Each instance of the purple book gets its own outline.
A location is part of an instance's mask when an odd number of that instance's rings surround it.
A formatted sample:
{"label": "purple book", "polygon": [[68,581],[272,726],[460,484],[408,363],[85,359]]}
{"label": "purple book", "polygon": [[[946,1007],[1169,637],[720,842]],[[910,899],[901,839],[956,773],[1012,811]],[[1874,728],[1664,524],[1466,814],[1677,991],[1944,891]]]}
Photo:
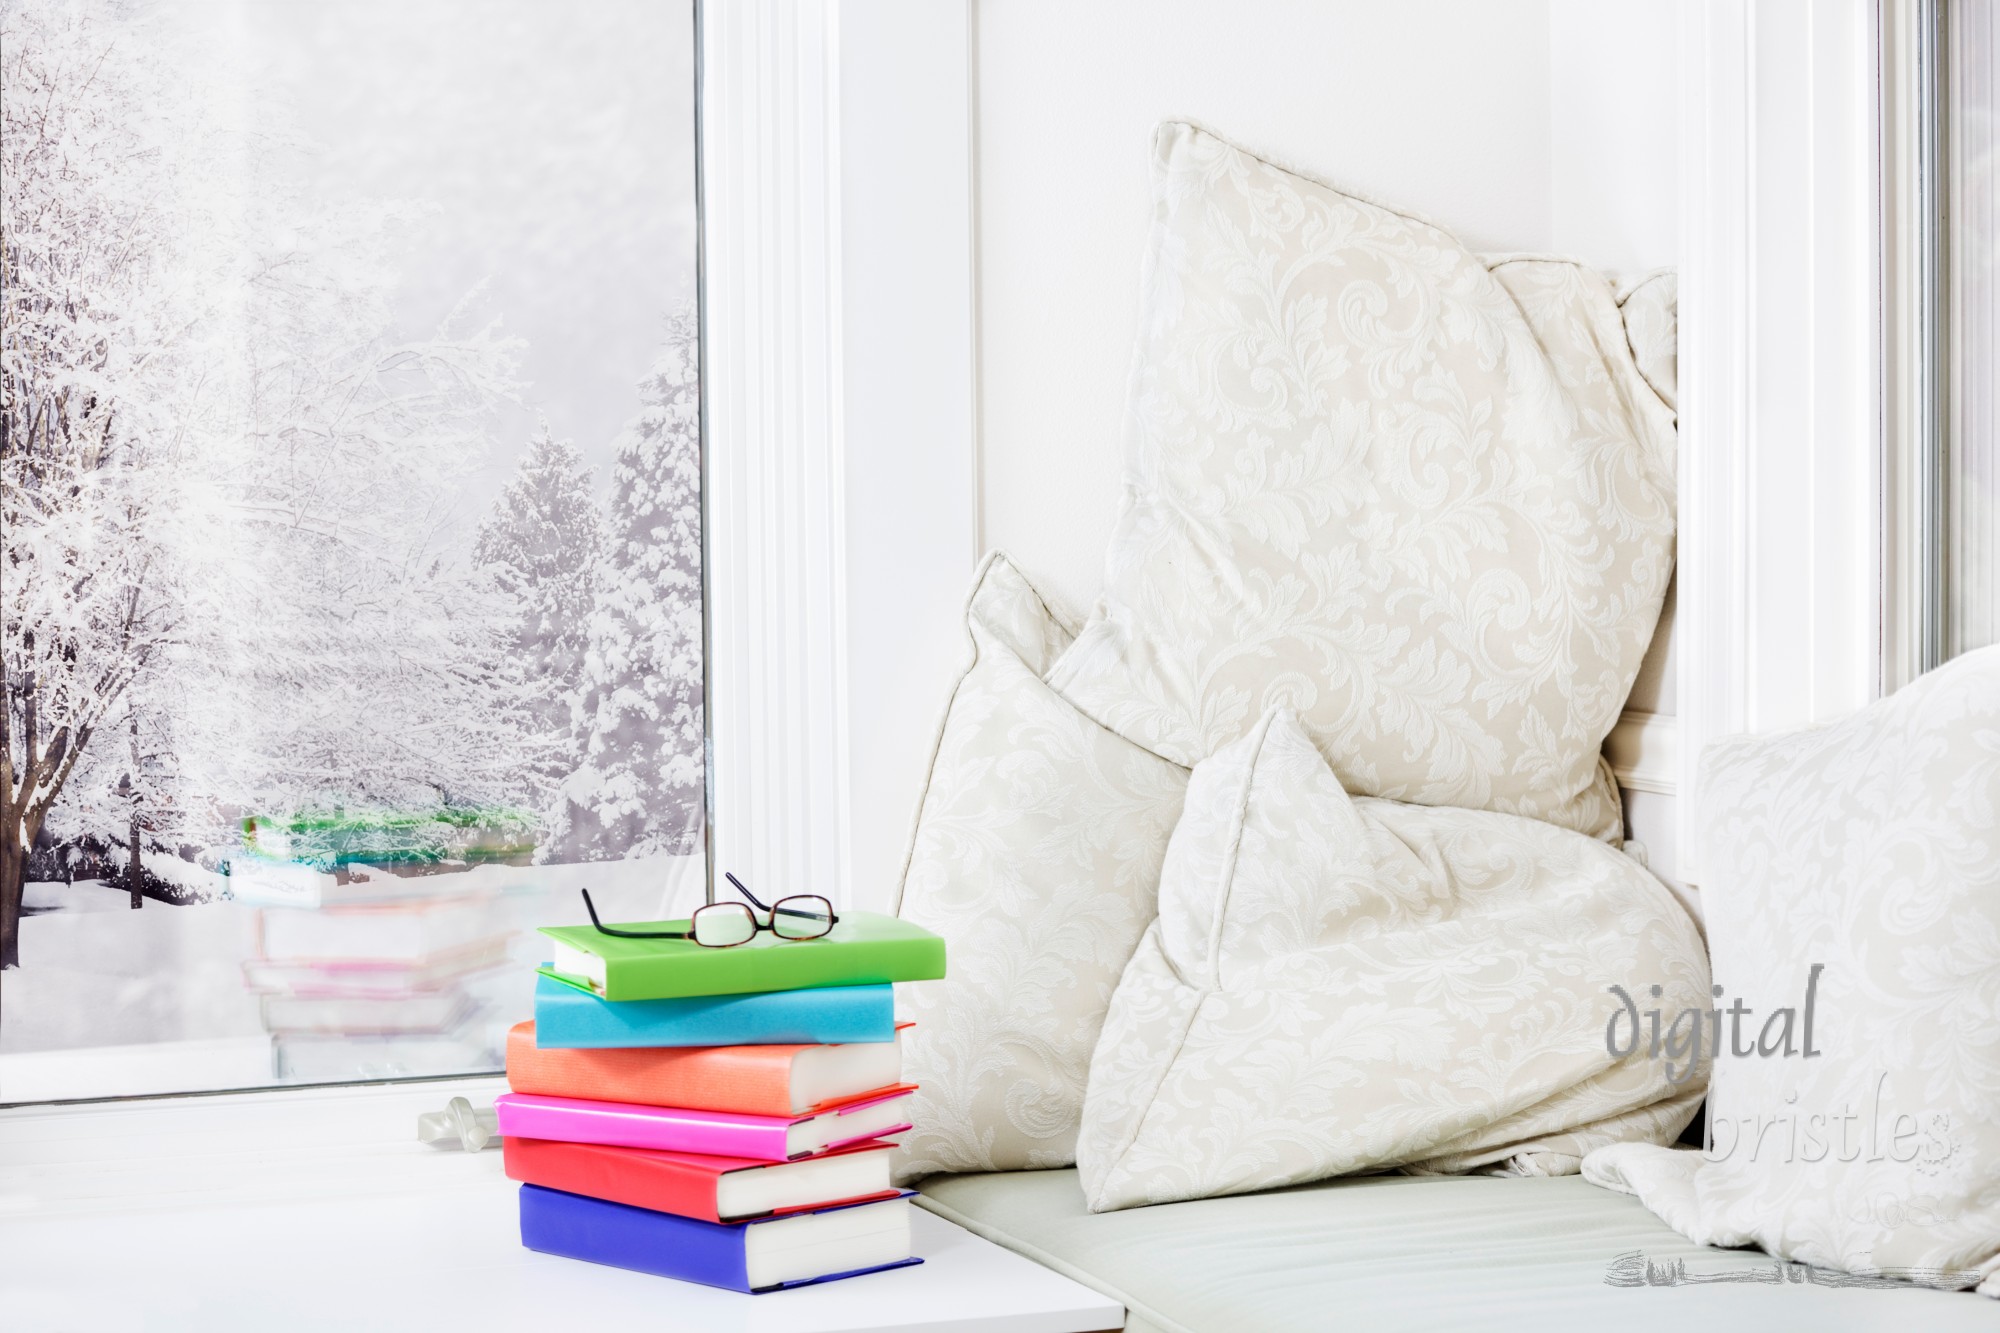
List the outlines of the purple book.
{"label": "purple book", "polygon": [[730,1224],[714,1223],[524,1184],[519,1194],[522,1244],[537,1251],[751,1294],[819,1283],[923,1262],[912,1255],[908,1195]]}

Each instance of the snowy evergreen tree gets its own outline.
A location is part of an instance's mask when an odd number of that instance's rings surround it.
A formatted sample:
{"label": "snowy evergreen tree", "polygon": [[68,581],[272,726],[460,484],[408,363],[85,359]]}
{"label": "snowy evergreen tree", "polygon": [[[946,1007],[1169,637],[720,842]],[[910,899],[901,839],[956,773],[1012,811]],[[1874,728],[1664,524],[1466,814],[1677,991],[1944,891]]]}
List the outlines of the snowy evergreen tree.
{"label": "snowy evergreen tree", "polygon": [[560,783],[582,765],[585,737],[577,723],[603,540],[602,519],[592,493],[593,473],[571,441],[554,439],[545,422],[478,533],[474,557],[492,573],[501,592],[516,609],[510,637],[511,654],[523,677],[522,721],[534,747],[529,764],[536,808],[546,808]]}
{"label": "snowy evergreen tree", "polygon": [[545,861],[597,860],[687,851],[700,830],[703,777],[701,549],[697,322],[691,305],[669,316],[665,345],[640,387],[642,408],[620,439],[613,470],[604,565],[589,634],[578,720],[584,760],[563,786],[550,817],[551,837],[540,854]]}

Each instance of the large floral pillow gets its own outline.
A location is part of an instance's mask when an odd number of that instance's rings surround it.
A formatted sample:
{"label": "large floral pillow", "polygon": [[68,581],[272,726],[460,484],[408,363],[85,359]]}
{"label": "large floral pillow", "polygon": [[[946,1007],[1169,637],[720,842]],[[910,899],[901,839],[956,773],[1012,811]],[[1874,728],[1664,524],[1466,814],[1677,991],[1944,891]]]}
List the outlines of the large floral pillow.
{"label": "large floral pillow", "polygon": [[1721,1017],[1703,1149],[1676,1151],[1629,1145],[1590,1155],[1584,1173],[1598,1183],[1632,1193],[1690,1239],[1726,1247],[1757,1245],[1780,1257],[1849,1271],[1884,1272],[2000,1296],[2000,646],[1962,657],[1838,724],[1718,743],[1704,752],[1696,814],[1704,905]]}
{"label": "large floral pillow", "polygon": [[1670,1143],[1695,1113],[1705,1072],[1691,1044],[1654,1060],[1619,1028],[1615,985],[1649,1009],[1703,1007],[1709,994],[1707,964],[1694,923],[1665,887],[1629,858],[1593,839],[1522,817],[1351,799],[1290,710],[1273,710],[1250,733],[1195,767],[1162,873],[1158,915],[1119,982],[1092,1064],[1076,1159],[1093,1211],[1242,1192],[1371,1170],[1573,1172],[1588,1149],[1623,1140]]}
{"label": "large floral pillow", "polygon": [[1126,495],[1097,612],[1051,671],[1050,683],[1094,717],[1167,758],[1190,766],[1249,730],[1270,706],[1291,705],[1352,793],[1526,815],[1616,842],[1621,822],[1617,791],[1598,753],[1629,693],[1658,616],[1672,567],[1675,484],[1673,415],[1637,368],[1614,291],[1603,276],[1572,263],[1528,259],[1486,263],[1440,229],[1279,168],[1189,125],[1168,123],[1155,136],[1155,196],[1128,418]]}
{"label": "large floral pillow", "polygon": [[905,1178],[937,1171],[981,1171],[1064,1166],[1073,1162],[1088,1063],[1117,979],[1154,912],[1161,858],[1180,811],[1187,771],[1102,728],[1041,681],[1042,672],[1071,635],[1010,562],[995,554],[982,567],[966,613],[972,659],[950,698],[903,877],[899,914],[945,937],[949,954],[946,978],[903,987],[904,1015],[917,1021],[905,1038],[905,1078],[918,1084],[899,1160]]}

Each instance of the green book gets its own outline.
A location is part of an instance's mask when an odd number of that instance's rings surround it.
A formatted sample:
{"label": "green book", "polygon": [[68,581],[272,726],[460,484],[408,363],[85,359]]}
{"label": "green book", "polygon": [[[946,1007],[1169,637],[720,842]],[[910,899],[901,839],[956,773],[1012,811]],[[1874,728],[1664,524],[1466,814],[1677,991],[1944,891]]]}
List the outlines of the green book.
{"label": "green book", "polygon": [[[727,948],[708,948],[689,940],[629,939],[606,935],[587,925],[539,928],[555,942],[550,973],[611,1001],[663,999],[937,979],[945,975],[945,942],[938,936],[897,918],[869,912],[843,911],[830,934],[813,940],[786,941],[762,931],[749,943]],[[630,930],[686,930],[687,921],[619,925]]]}

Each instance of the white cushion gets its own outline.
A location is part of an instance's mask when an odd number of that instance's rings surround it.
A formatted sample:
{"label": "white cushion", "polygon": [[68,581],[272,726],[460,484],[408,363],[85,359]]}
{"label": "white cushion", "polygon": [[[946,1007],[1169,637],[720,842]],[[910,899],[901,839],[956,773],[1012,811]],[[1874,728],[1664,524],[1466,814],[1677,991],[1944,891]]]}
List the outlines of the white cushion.
{"label": "white cushion", "polygon": [[[1626,1147],[1591,1156],[1585,1171],[1596,1182],[1633,1193],[1691,1239],[1721,1246],[1759,1245],[1776,1256],[1843,1270],[1930,1270],[1934,1281],[2000,1294],[2000,647],[1965,656],[1839,723],[1814,729],[1720,742],[1704,753],[1696,816],[1701,885],[1720,1007],[1746,1005],[1743,1040],[1770,1046],[1772,1055],[1719,1055],[1713,1071],[1706,1149],[1675,1152]],[[1817,1055],[1805,1056],[1805,999],[1817,964],[1811,1039]],[[1783,1008],[1792,1010],[1791,1057],[1783,1052]]]}
{"label": "white cushion", "polygon": [[1062,1166],[1072,1162],[1088,1061],[1119,975],[1154,911],[1160,863],[1186,787],[1186,771],[1101,728],[1044,684],[1039,675],[1070,634],[1006,558],[995,555],[983,565],[965,616],[973,657],[949,701],[902,882],[899,913],[947,940],[946,978],[899,988],[903,1013],[917,1023],[906,1035],[905,1078],[921,1086],[910,1105],[914,1129],[902,1137],[902,1174]]}
{"label": "white cushion", "polygon": [[1530,1175],[1571,1171],[1588,1148],[1626,1138],[1670,1143],[1693,1115],[1703,1086],[1698,1063],[1676,1087],[1663,1060],[1614,1058],[1606,1044],[1613,983],[1640,997],[1657,982],[1669,1007],[1699,1005],[1707,995],[1707,966],[1694,924],[1662,884],[1622,853],[1575,833],[1519,817],[1350,799],[1290,710],[1275,710],[1249,733],[1194,769],[1162,873],[1159,914],[1120,980],[1091,1069],[1077,1163],[1093,1211],[1235,1193],[1390,1167],[1457,1171],[1496,1164]]}
{"label": "white cushion", "polygon": [[1292,705],[1353,793],[1530,815],[1615,841],[1621,820],[1616,788],[1598,755],[1638,672],[1671,573],[1675,498],[1673,415],[1636,368],[1612,288],[1601,275],[1568,262],[1522,259],[1487,264],[1442,230],[1281,169],[1186,124],[1164,124],[1155,139],[1155,195],[1128,425],[1127,491],[1099,608],[1048,679],[1087,712],[1167,758],[1191,765],[1245,732],[1272,705]]}

